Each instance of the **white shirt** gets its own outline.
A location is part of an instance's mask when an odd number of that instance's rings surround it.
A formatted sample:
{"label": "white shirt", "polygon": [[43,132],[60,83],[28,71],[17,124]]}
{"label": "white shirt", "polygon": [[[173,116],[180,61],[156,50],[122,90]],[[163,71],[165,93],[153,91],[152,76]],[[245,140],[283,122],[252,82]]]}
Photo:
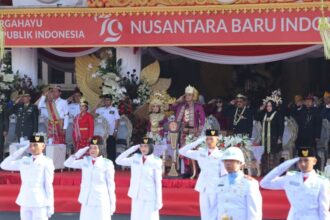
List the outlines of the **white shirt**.
{"label": "white shirt", "polygon": [[78,201],[83,205],[96,206],[104,206],[111,209],[112,214],[115,210],[116,205],[115,186],[114,178],[115,172],[113,162],[101,156],[96,158],[93,166],[92,157],[86,156],[82,159],[75,160],[75,157],[71,156],[63,163],[67,167],[77,169],[82,169],[82,176],[81,187]]}
{"label": "white shirt", "polygon": [[[285,190],[287,196],[291,206],[287,220],[330,220],[329,205],[330,207],[330,186],[329,181],[324,177],[319,176],[314,170],[311,172],[306,174],[294,171],[289,172],[284,176],[280,176],[299,160],[299,158],[293,158],[295,159],[288,160],[276,167],[262,179],[260,183],[261,187],[268,189],[279,190]],[[303,179],[304,174],[309,177],[303,182]]]}
{"label": "white shirt", "polygon": [[[55,105],[60,118],[63,119],[63,129],[67,129],[69,121],[67,120],[69,119],[68,114],[68,105],[67,101],[61,98],[59,98],[55,100]],[[42,109],[46,108],[46,98],[43,94],[40,99],[38,105],[38,109],[42,110]],[[47,112],[47,117],[50,118],[49,114]]]}
{"label": "white shirt", "polygon": [[250,177],[246,176],[243,172],[239,171],[235,180],[233,184],[230,184],[228,175],[220,177],[220,180],[218,186],[218,216],[220,220],[225,216],[230,217],[234,220],[262,220],[262,197],[260,192],[259,187],[258,181]]}
{"label": "white shirt", "polygon": [[68,106],[69,119],[69,123],[72,123],[74,118],[78,115],[80,114],[80,105],[77,103],[70,103]]}
{"label": "white shirt", "polygon": [[112,135],[113,135],[115,128],[116,124],[116,120],[119,120],[120,118],[118,111],[118,109],[112,106],[108,106],[110,107],[101,107],[96,109],[95,113],[105,118],[107,121],[109,125],[109,134]]}
{"label": "white shirt", "polygon": [[136,153],[131,156],[130,155],[138,149],[140,145],[135,145],[124,152],[117,157],[116,162],[118,165],[131,167],[131,176],[130,185],[129,189],[128,196],[133,199],[137,199],[143,201],[153,201],[158,207],[162,206],[162,160],[158,158],[153,155],[147,155],[144,164],[141,154]]}
{"label": "white shirt", "polygon": [[217,187],[221,176],[228,174],[224,167],[224,165],[221,159],[222,153],[218,148],[213,149],[215,150],[210,150],[206,148],[200,148],[197,150],[191,150],[201,144],[205,139],[205,137],[202,137],[191,143],[185,146],[179,150],[179,154],[194,160],[197,160],[200,168],[201,168],[201,172],[196,183],[195,190],[202,193],[215,194],[217,193]]}
{"label": "white shirt", "polygon": [[20,171],[22,183],[18,197],[16,201],[17,204],[23,207],[35,207],[33,208],[49,207],[54,208],[54,195],[53,188],[54,170],[54,166],[53,161],[49,158],[43,155],[35,156],[35,161],[32,156],[26,157],[26,156],[21,159],[17,159],[13,156],[7,157],[1,164],[1,168],[5,170],[16,171]]}

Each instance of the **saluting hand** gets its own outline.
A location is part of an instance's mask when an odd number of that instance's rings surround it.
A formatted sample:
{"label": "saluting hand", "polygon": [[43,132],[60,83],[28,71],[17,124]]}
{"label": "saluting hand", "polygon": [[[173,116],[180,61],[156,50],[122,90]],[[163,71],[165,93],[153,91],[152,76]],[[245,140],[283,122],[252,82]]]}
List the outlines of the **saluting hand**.
{"label": "saluting hand", "polygon": [[29,147],[29,144],[28,144],[25,146],[20,148],[20,149],[13,153],[13,157],[17,158],[21,156]]}
{"label": "saluting hand", "polygon": [[74,155],[76,158],[80,158],[82,156],[88,151],[90,147],[88,146],[86,147],[85,147],[81,149],[78,150]]}

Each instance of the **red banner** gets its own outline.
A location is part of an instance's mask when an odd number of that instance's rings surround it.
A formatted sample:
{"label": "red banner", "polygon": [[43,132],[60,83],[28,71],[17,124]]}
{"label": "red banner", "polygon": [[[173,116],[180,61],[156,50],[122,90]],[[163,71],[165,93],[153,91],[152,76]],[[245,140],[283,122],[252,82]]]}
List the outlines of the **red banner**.
{"label": "red banner", "polygon": [[137,46],[182,45],[256,45],[263,44],[267,45],[282,44],[317,44],[321,43],[318,27],[319,9],[312,4],[302,3],[294,6],[289,4],[271,9],[262,5],[250,6],[219,6],[170,8],[139,8],[134,10],[122,8],[119,10],[113,9],[48,9],[33,11],[29,9],[17,11],[13,10],[1,10],[0,15],[0,22],[6,30],[6,47],[86,47],[109,46]]}

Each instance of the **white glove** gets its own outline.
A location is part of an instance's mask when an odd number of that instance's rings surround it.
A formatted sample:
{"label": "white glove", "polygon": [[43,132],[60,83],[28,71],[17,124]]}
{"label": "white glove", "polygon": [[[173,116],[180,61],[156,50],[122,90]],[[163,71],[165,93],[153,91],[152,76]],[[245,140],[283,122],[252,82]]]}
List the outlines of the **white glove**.
{"label": "white glove", "polygon": [[206,136],[204,135],[201,136],[197,139],[198,143],[201,143],[206,140]]}
{"label": "white glove", "polygon": [[298,162],[300,158],[298,157],[296,158],[294,158],[286,161],[279,165],[277,168],[279,172],[283,173],[288,170],[291,166]]}
{"label": "white glove", "polygon": [[17,158],[23,155],[24,152],[29,148],[29,144],[23,147],[21,147],[21,148],[14,152],[12,156],[15,158]]}
{"label": "white glove", "polygon": [[78,150],[74,155],[76,158],[79,158],[85,154],[90,148],[89,145],[88,147],[84,147],[84,148]]}
{"label": "white glove", "polygon": [[47,207],[47,214],[48,218],[52,218],[51,217],[54,213],[54,207]]}
{"label": "white glove", "polygon": [[163,203],[161,202],[157,202],[155,208],[156,211],[160,210],[163,206]]}

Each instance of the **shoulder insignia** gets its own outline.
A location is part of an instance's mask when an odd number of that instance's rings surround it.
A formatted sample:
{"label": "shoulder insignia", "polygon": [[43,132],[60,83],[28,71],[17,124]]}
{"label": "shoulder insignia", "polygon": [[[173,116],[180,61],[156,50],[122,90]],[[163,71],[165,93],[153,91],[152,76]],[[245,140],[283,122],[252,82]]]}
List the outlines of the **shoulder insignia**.
{"label": "shoulder insignia", "polygon": [[255,179],[254,178],[248,175],[244,175],[244,178],[251,181]]}

